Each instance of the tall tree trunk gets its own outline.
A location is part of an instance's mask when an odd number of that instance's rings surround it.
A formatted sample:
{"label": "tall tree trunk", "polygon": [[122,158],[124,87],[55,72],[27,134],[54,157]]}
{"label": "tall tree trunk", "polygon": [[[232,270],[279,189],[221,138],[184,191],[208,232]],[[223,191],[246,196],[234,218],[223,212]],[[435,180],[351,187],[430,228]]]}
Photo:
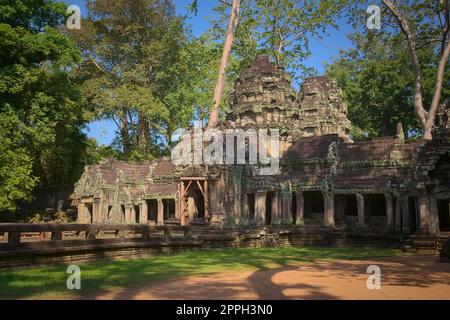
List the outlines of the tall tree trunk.
{"label": "tall tree trunk", "polygon": [[[391,0],[381,0],[395,18],[399,26],[407,41],[410,51],[412,65],[413,69],[415,90],[414,91],[414,105],[417,117],[423,128],[423,140],[432,140],[432,130],[435,119],[437,109],[439,105],[447,60],[450,54],[450,43],[445,45],[448,32],[444,32],[441,47],[441,55],[438,68],[436,83],[433,99],[428,112],[424,108],[423,102],[422,81],[420,65],[417,53],[416,39],[414,33],[406,19]],[[449,21],[446,21],[446,27],[448,28]],[[448,14],[448,8],[446,8],[447,12]]]}
{"label": "tall tree trunk", "polygon": [[228,60],[231,50],[232,45],[234,40],[234,35],[238,22],[239,12],[239,8],[240,0],[233,0],[227,32],[226,37],[224,44],[223,51],[218,73],[218,76],[214,92],[213,104],[209,119],[208,126],[213,127],[217,125],[218,119],[218,110],[222,97],[226,79],[226,71]]}
{"label": "tall tree trunk", "polygon": [[125,154],[129,153],[130,149],[130,139],[129,132],[127,115],[126,110],[122,110],[120,113],[120,117],[121,121],[120,126],[121,124],[121,130],[120,130],[122,141],[123,146],[123,150]]}
{"label": "tall tree trunk", "polygon": [[138,113],[138,117],[139,135],[139,142],[138,140],[139,145],[139,149],[143,151],[148,151],[149,149],[149,125],[147,119],[142,113]]}

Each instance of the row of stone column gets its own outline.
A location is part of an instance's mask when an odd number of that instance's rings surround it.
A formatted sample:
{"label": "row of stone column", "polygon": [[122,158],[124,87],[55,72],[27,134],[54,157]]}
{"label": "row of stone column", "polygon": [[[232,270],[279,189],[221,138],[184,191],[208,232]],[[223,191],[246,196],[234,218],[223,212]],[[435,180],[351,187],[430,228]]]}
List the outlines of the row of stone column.
{"label": "row of stone column", "polygon": [[[101,223],[107,221],[108,207],[107,203],[100,198],[96,198],[88,200],[82,201],[78,204],[78,223]],[[132,204],[124,204],[125,209],[124,216],[125,223],[134,223],[136,215],[135,206]],[[145,199],[138,204],[139,208],[139,223],[148,223],[148,204]],[[164,225],[164,205],[162,199],[157,199],[157,215],[156,224],[160,225]],[[177,202],[175,202],[175,214],[177,215],[178,212],[177,207]],[[88,206],[92,206],[92,210],[89,210]]]}
{"label": "row of stone column", "polygon": [[[149,222],[148,217],[148,204],[146,200],[144,200],[139,204],[140,212],[140,217],[139,222],[144,224]],[[162,199],[157,199],[157,215],[156,224],[159,225],[163,225],[164,223],[164,208]],[[133,206],[131,204],[131,210],[133,210]],[[132,219],[128,220],[132,222]],[[131,213],[130,212],[132,218],[132,211]]]}
{"label": "row of stone column", "polygon": [[[295,218],[296,225],[304,225],[304,196],[302,191],[292,192],[273,192],[271,202],[271,224],[293,224],[295,214]],[[325,191],[322,191],[324,206],[324,225],[333,227],[335,224],[335,208],[334,193]],[[255,198],[255,224],[262,225],[266,224],[266,203],[267,191],[256,191]],[[386,193],[386,204],[387,228],[394,229],[394,216],[393,195]],[[359,226],[366,226],[365,215],[364,194],[356,194],[358,213],[357,222]],[[296,212],[292,212],[292,204],[293,196],[296,196]],[[398,208],[397,212],[402,212]],[[401,225],[397,222],[398,226]]]}

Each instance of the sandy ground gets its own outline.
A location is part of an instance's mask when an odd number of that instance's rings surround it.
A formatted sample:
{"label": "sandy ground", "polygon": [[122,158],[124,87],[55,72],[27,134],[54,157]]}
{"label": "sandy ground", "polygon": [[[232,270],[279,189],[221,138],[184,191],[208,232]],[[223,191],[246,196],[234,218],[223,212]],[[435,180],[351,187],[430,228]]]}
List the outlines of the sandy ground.
{"label": "sandy ground", "polygon": [[[304,264],[290,265],[270,270],[229,272],[205,276],[190,277],[161,283],[157,283],[119,290],[111,290],[83,298],[88,299],[195,299],[203,300],[212,299],[450,299],[450,263],[439,263],[434,256],[409,256],[366,260],[337,260],[327,262],[323,261]],[[368,266],[374,264],[381,268],[381,288],[369,290],[367,286],[368,275],[366,271]]]}

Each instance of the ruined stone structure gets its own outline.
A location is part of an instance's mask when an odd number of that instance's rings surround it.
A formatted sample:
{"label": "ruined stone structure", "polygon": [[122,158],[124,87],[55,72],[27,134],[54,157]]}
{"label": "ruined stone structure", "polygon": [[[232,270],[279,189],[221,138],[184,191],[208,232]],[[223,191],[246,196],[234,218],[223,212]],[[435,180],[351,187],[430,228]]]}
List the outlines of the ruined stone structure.
{"label": "ruined stone structure", "polygon": [[170,158],[161,158],[148,163],[137,164],[108,159],[97,165],[87,166],[75,188],[74,201],[78,209],[78,221],[86,223],[103,222],[117,222],[155,224],[209,225],[216,228],[279,225],[297,227],[317,225],[333,228],[361,228],[357,230],[389,230],[408,233],[436,233],[450,230],[450,109],[448,104],[441,107],[434,131],[434,140],[426,142],[406,140],[400,123],[395,137],[385,137],[363,142],[353,142],[349,136],[350,124],[340,91],[335,82],[325,76],[306,79],[297,95],[291,84],[291,79],[283,69],[275,66],[265,56],[261,56],[237,79],[226,119],[219,127],[223,129],[232,128],[280,128],[281,154],[279,175],[262,176],[258,174],[259,166],[246,164],[209,166],[203,165],[174,166]]}

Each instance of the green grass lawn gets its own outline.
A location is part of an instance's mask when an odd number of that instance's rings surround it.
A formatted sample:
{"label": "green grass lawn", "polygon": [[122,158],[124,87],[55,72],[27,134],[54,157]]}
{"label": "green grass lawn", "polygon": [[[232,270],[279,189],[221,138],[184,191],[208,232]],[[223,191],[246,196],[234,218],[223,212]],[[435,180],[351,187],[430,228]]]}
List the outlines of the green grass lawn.
{"label": "green grass lawn", "polygon": [[139,286],[140,284],[195,275],[210,274],[215,272],[247,270],[258,270],[278,267],[291,264],[311,262],[317,260],[352,259],[393,256],[401,254],[400,250],[367,248],[282,247],[274,248],[209,249],[203,250],[187,251],[175,254],[156,256],[143,259],[135,259],[107,261],[79,265],[81,270],[81,290],[67,290],[66,281],[68,276],[66,272],[67,266],[33,268],[14,271],[0,271],[0,299],[35,298],[67,298],[81,296],[87,292],[91,293],[106,289]]}

